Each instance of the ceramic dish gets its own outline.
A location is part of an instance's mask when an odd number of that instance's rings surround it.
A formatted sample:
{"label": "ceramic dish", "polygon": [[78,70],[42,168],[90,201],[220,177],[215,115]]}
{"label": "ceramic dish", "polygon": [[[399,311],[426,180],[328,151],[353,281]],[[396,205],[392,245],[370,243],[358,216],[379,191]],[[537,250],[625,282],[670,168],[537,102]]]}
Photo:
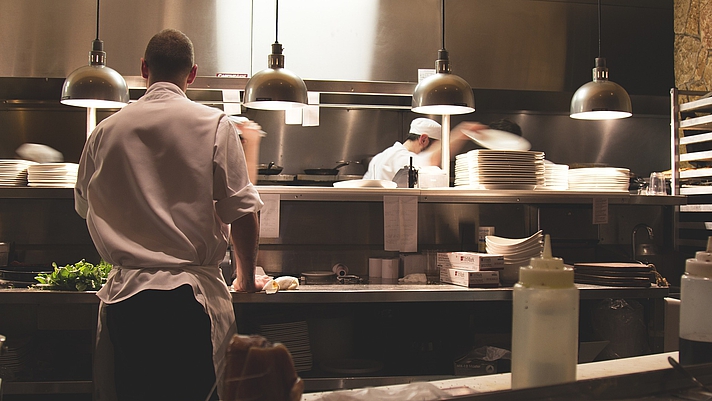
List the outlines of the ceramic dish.
{"label": "ceramic dish", "polygon": [[393,181],[381,180],[372,180],[362,179],[360,180],[350,180],[335,182],[333,184],[334,187],[339,188],[396,188],[397,184]]}
{"label": "ceramic dish", "polygon": [[528,150],[531,148],[531,144],[525,139],[515,134],[505,131],[490,129],[484,129],[486,130],[475,131],[463,130],[463,133],[475,142],[486,148],[494,150]]}

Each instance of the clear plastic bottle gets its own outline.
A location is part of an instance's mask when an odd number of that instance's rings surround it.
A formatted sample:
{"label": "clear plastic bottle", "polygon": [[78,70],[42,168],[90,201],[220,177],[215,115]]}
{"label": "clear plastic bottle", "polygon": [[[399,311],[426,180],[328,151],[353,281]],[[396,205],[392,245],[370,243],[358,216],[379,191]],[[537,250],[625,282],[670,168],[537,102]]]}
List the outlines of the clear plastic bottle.
{"label": "clear plastic bottle", "polygon": [[696,253],[696,258],[686,260],[685,272],[681,277],[680,310],[679,352],[680,364],[687,365],[712,362],[712,316],[709,309],[712,304],[712,237],[709,237],[706,251],[700,251]]}
{"label": "clear plastic bottle", "polygon": [[562,259],[551,257],[550,235],[546,235],[542,257],[532,258],[529,266],[520,267],[519,282],[515,284],[513,291],[512,360],[512,388],[516,389],[556,384],[575,381],[578,350],[579,290],[575,287],[573,269],[565,266]]}

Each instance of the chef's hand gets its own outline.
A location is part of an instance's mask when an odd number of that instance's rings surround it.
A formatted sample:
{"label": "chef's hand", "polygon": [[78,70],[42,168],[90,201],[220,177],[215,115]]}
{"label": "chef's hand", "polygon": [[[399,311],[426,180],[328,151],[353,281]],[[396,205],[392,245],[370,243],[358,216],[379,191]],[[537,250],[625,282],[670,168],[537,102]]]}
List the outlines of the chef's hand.
{"label": "chef's hand", "polygon": [[255,287],[258,291],[262,291],[267,283],[273,279],[274,278],[267,275],[260,275],[256,274],[255,277]]}
{"label": "chef's hand", "polygon": [[257,292],[262,291],[266,283],[270,281],[272,277],[265,275],[255,275],[254,280],[246,283],[241,281],[236,278],[232,284],[233,289],[238,292]]}
{"label": "chef's hand", "polygon": [[259,170],[257,168],[261,139],[266,135],[259,124],[253,121],[245,119],[241,119],[240,122],[232,121],[238,129],[240,133],[239,137],[243,148],[248,169],[248,173],[250,180],[253,184],[256,184],[258,179],[257,175]]}
{"label": "chef's hand", "polygon": [[232,120],[236,127],[240,132],[240,138],[244,146],[246,142],[253,141],[258,141],[266,135],[261,126],[257,123],[251,120],[245,118],[238,121]]}
{"label": "chef's hand", "polygon": [[483,130],[488,128],[488,126],[477,122],[469,122],[465,121],[458,124],[451,132],[451,140],[460,139],[470,139],[466,136],[464,131],[478,131]]}

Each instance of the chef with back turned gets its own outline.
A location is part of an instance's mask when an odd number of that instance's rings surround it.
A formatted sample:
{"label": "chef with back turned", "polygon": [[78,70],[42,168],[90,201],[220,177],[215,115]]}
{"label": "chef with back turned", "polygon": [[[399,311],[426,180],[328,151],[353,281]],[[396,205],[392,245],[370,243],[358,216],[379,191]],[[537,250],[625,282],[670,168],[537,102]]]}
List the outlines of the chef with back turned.
{"label": "chef with back turned", "polygon": [[[95,373],[100,399],[137,400],[205,400],[212,391],[212,399],[219,398],[212,388],[221,374],[226,345],[236,330],[231,295],[218,266],[231,238],[237,257],[237,277],[231,286],[237,291],[254,292],[263,287],[254,281],[259,229],[258,212],[263,204],[256,189],[249,180],[245,157],[235,126],[222,111],[192,102],[184,92],[197,74],[192,41],[180,31],[167,29],[151,37],[141,61],[141,74],[147,81],[147,91],[141,98],[98,124],[86,143],[81,158],[75,192],[75,209],[86,221],[91,237],[101,257],[114,266],[105,285],[97,294],[101,301],[96,366],[101,367],[111,360],[111,353],[103,357],[104,344],[113,352],[113,375],[101,369]],[[247,124],[240,129],[260,129],[256,124]]]}
{"label": "chef with back turned", "polygon": [[[397,142],[372,158],[363,179],[393,180],[397,172],[405,167],[409,166],[412,158],[412,165],[416,168],[431,166],[441,167],[441,145],[440,141],[442,129],[440,123],[428,118],[416,118],[410,123],[409,133],[404,142]],[[465,130],[476,131],[487,127],[476,122],[464,122],[459,124],[450,132],[450,154],[456,154],[469,140],[462,131]]]}

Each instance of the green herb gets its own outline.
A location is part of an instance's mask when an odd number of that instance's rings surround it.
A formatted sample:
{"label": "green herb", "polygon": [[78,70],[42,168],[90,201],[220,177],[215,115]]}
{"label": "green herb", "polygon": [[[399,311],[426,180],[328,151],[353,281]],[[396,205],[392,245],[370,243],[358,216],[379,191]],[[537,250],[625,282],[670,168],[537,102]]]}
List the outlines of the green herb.
{"label": "green herb", "polygon": [[53,263],[54,271],[46,273],[39,273],[35,278],[39,283],[44,284],[56,289],[76,291],[86,291],[99,290],[106,280],[112,265],[102,260],[99,264],[95,265],[83,259],[77,263],[60,267]]}

